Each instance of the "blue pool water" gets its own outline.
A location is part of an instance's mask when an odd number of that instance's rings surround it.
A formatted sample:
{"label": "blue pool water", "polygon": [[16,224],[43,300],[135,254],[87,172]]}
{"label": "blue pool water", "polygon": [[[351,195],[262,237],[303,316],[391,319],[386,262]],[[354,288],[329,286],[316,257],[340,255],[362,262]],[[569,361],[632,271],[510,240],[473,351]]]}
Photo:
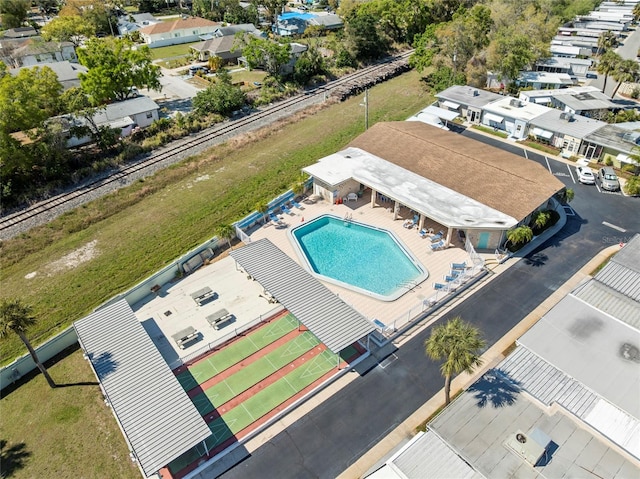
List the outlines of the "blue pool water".
{"label": "blue pool water", "polygon": [[295,228],[290,232],[294,243],[298,248],[298,253],[312,271],[328,280],[387,301],[395,299],[408,291],[410,287],[426,279],[428,275],[425,268],[411,255],[406,247],[390,232],[351,221],[347,221],[330,215],[323,215],[308,223]]}

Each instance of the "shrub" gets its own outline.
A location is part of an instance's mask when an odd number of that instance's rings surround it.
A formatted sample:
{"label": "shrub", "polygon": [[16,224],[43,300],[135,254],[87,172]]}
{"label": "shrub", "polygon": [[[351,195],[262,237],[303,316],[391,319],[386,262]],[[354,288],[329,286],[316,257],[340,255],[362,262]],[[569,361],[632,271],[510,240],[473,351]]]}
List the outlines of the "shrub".
{"label": "shrub", "polygon": [[629,195],[636,196],[640,196],[640,177],[635,176],[628,179],[624,187],[624,192]]}
{"label": "shrub", "polygon": [[604,162],[606,166],[611,166],[613,165],[613,161],[611,157],[607,157]]}
{"label": "shrub", "polygon": [[636,99],[640,98],[640,87],[637,86],[633,88],[630,95],[632,99]]}

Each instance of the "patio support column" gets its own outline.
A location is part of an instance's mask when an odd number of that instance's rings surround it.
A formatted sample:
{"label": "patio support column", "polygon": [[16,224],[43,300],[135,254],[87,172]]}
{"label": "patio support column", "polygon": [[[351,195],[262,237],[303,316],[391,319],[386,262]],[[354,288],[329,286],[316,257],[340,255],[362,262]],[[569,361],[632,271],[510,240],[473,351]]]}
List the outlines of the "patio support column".
{"label": "patio support column", "polygon": [[373,189],[371,191],[371,197],[370,202],[371,208],[375,208],[377,195],[377,191]]}
{"label": "patio support column", "polygon": [[419,231],[422,231],[424,228],[425,216],[422,214],[420,214],[418,227]]}
{"label": "patio support column", "polygon": [[447,232],[446,241],[445,243],[448,247],[451,243],[451,238],[453,230],[452,226],[447,228]]}
{"label": "patio support column", "polygon": [[394,220],[398,219],[399,215],[400,207],[400,203],[396,200],[394,203],[393,218]]}

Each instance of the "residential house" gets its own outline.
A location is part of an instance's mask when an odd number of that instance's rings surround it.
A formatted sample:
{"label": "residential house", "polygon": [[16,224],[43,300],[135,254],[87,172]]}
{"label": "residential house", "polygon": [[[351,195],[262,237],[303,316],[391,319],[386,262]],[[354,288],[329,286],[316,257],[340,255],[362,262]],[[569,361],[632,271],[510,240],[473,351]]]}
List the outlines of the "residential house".
{"label": "residential house", "polygon": [[511,97],[503,97],[484,106],[481,123],[486,126],[507,132],[510,137],[517,140],[527,138],[529,129],[529,123],[532,119],[549,111],[548,107],[528,102],[524,102],[518,99]]}
{"label": "residential house", "polygon": [[[93,120],[97,126],[106,126],[112,128],[121,130],[120,136],[124,137],[129,135],[137,128],[146,128],[159,118],[159,106],[151,99],[145,96],[139,96],[139,97],[119,102],[109,104],[94,115]],[[93,140],[89,136],[78,137],[72,136],[71,127],[77,127],[86,126],[88,122],[83,118],[70,115],[63,115],[49,120],[49,122],[54,122],[59,124],[63,133],[67,135],[67,147],[74,147],[89,143]]]}
{"label": "residential house", "polygon": [[77,63],[78,59],[75,50],[75,46],[70,42],[45,42],[38,37],[29,39],[11,53],[13,66],[17,68],[25,66],[36,66],[45,63],[67,61]]}
{"label": "residential house", "polygon": [[205,35],[211,34],[222,25],[219,23],[197,17],[182,17],[172,21],[159,23],[139,29],[140,34],[145,44],[152,48],[194,42],[198,41]]}
{"label": "residential house", "polygon": [[553,90],[533,90],[520,92],[519,99],[523,101],[547,105],[571,113],[598,119],[606,118],[609,112],[621,109],[621,105],[613,102],[597,88],[592,86],[575,86],[575,87]]}
{"label": "residential house", "polygon": [[547,142],[551,145],[561,150],[561,155],[567,158],[580,155],[583,139],[590,134],[607,125],[605,122],[582,116],[569,113],[554,109],[552,109],[530,120],[529,125],[529,135],[541,141]]}
{"label": "residential house", "polygon": [[620,167],[626,164],[636,164],[629,156],[638,155],[640,144],[640,132],[636,131],[631,131],[616,125],[608,124],[584,137],[580,152],[583,156],[592,161],[604,161],[611,160],[616,167]]}
{"label": "residential house", "polygon": [[525,72],[521,72],[515,82],[518,87],[523,88],[546,89],[559,89],[565,87],[573,86],[574,82],[570,75],[566,73],[554,73],[539,71],[529,71]]}
{"label": "residential house", "polygon": [[15,76],[24,68],[42,68],[46,67],[51,69],[56,75],[64,90],[74,87],[79,87],[80,85],[78,74],[88,72],[87,68],[77,63],[73,63],[66,61],[43,63],[41,63],[35,66],[28,66],[10,69],[9,73]]}
{"label": "residential house", "polygon": [[504,97],[496,93],[477,88],[466,86],[454,85],[435,95],[438,100],[437,107],[457,112],[471,124],[479,124],[481,119],[482,112],[482,108],[487,104]]}
{"label": "residential house", "polygon": [[540,60],[534,65],[534,70],[555,73],[565,73],[572,77],[580,79],[584,79],[593,62],[591,59],[571,58],[552,57]]}
{"label": "residential house", "polygon": [[162,20],[157,19],[150,13],[141,13],[139,14],[134,14],[122,16],[118,18],[117,28],[120,35],[123,35],[134,32],[151,25],[162,23]]}
{"label": "residential house", "polygon": [[14,28],[4,31],[3,39],[11,39],[32,37],[37,36],[38,32],[32,27],[17,27],[19,28]]}
{"label": "residential house", "polygon": [[621,479],[640,476],[640,442],[638,438],[640,415],[638,363],[640,359],[640,235],[635,235],[591,280],[582,283],[566,296],[517,340],[515,350],[468,387],[428,424],[426,432],[418,434],[399,450],[393,452],[366,479],[398,479],[430,477],[450,477],[476,479],[487,477],[508,477],[516,479],[554,477],[579,477]]}
{"label": "residential house", "polygon": [[548,207],[551,197],[564,188],[564,184],[535,162],[523,162],[521,158],[505,151],[418,121],[377,123],[355,139],[344,149],[320,160],[302,170],[313,178],[313,192],[331,202],[364,188],[371,188],[371,207],[379,207],[376,198],[381,195],[390,201],[390,210],[394,215],[402,204],[419,215],[419,228],[428,219],[441,225],[449,243],[454,231],[462,232],[475,249],[493,251],[504,243],[507,230],[528,220],[534,211]]}
{"label": "residential house", "polygon": [[[290,59],[288,63],[282,66],[281,71],[282,74],[288,74],[292,72],[295,64],[300,56],[308,49],[308,45],[294,42],[290,42]],[[245,57],[239,56],[238,59],[238,63],[242,64],[246,67],[248,67],[247,62]]]}
{"label": "residential house", "polygon": [[236,40],[236,33],[244,33],[260,37],[264,37],[265,33],[258,29],[252,24],[239,24],[216,28],[212,34],[204,37],[204,41],[190,47],[191,51],[197,55],[199,61],[206,61],[211,57],[219,57],[228,63],[239,58],[242,53],[242,49]]}
{"label": "residential house", "polygon": [[308,26],[316,26],[321,27],[327,30],[338,30],[343,28],[344,24],[343,20],[339,16],[335,14],[315,14],[313,18],[309,19],[307,22]]}
{"label": "residential house", "polygon": [[310,26],[322,27],[327,30],[336,30],[340,29],[344,26],[344,22],[338,15],[329,13],[285,12],[277,17],[277,22],[273,26],[273,32],[278,35],[283,36],[301,35]]}

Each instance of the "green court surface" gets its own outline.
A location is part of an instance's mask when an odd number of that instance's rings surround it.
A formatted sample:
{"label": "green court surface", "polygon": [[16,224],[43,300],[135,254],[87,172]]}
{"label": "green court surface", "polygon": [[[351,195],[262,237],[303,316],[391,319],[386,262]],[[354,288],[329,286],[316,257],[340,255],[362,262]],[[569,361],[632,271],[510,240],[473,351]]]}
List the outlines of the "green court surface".
{"label": "green court surface", "polygon": [[[320,355],[314,357],[308,362],[295,369],[284,377],[254,395],[246,401],[215,420],[209,424],[212,434],[205,441],[208,450],[213,449],[257,420],[336,367],[337,363],[336,355],[325,349]],[[168,468],[174,473],[195,462],[207,453],[201,445],[191,449],[170,463]]]}
{"label": "green court surface", "polygon": [[176,376],[184,390],[188,391],[260,350],[284,336],[298,327],[298,322],[292,314],[287,315],[255,331],[215,353],[191,366],[185,371]]}
{"label": "green court surface", "polygon": [[307,331],[291,340],[235,373],[226,379],[208,388],[203,393],[191,398],[198,411],[203,416],[258,383],[318,345],[320,341],[311,333]]}

